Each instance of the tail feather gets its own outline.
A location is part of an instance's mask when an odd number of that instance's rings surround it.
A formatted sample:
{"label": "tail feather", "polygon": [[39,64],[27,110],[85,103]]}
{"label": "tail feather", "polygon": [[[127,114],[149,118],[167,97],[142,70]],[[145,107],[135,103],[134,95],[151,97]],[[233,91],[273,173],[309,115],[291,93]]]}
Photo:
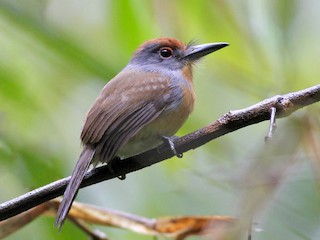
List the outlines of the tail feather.
{"label": "tail feather", "polygon": [[58,210],[57,215],[55,222],[55,226],[60,230],[65,220],[78,191],[80,185],[86,173],[89,168],[90,164],[95,153],[95,150],[88,147],[84,148],[76,165],[68,185],[64,193],[64,196]]}

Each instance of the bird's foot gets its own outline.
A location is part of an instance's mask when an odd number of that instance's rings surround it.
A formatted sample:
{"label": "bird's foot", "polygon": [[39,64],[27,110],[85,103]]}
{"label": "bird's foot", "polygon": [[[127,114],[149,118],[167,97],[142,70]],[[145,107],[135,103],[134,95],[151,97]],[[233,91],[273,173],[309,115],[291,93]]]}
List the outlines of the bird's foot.
{"label": "bird's foot", "polygon": [[170,147],[173,153],[176,157],[181,158],[183,157],[183,154],[182,153],[178,153],[175,148],[174,144],[173,140],[174,142],[174,139],[178,138],[177,136],[173,136],[169,137],[165,136],[162,136],[163,141],[169,144]]}
{"label": "bird's foot", "polygon": [[[111,173],[116,174],[117,176],[117,172],[114,170],[117,168],[113,167],[118,164],[115,164],[119,161],[121,161],[121,158],[117,156],[115,156],[107,165]],[[125,180],[126,179],[126,175],[124,174],[122,175],[118,175],[117,178],[121,180]]]}

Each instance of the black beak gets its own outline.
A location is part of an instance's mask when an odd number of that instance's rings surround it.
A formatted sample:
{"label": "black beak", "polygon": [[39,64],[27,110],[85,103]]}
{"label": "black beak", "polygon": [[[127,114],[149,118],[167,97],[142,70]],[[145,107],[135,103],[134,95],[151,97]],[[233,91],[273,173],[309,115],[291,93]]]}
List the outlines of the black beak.
{"label": "black beak", "polygon": [[189,46],[186,50],[186,55],[181,58],[191,62],[199,59],[204,56],[216,51],[229,45],[228,43],[224,42],[221,42],[217,43],[212,43],[192,46]]}

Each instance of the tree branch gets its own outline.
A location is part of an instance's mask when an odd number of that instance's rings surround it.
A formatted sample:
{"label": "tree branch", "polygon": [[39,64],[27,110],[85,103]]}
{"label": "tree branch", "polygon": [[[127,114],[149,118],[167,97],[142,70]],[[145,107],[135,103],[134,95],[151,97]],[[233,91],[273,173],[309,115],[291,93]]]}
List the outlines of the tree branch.
{"label": "tree branch", "polygon": [[[275,96],[247,108],[239,110],[231,111],[222,116],[214,122],[209,125],[182,137],[174,139],[174,144],[177,152],[182,153],[200,146],[212,140],[228,133],[244,127],[270,119],[271,109],[276,107],[277,118],[284,117],[303,107],[314,103],[320,101],[320,84],[312,87],[296,92]],[[114,171],[110,171],[110,167],[104,166],[93,169],[87,173],[81,185],[81,188],[106,180],[127,174],[131,172],[136,171],[167,159],[174,156],[169,145],[164,143],[157,148],[120,161],[114,161],[112,167]],[[1,204],[0,207],[0,221],[9,218],[34,207],[40,204],[63,194],[70,177],[67,177],[44,186]]]}

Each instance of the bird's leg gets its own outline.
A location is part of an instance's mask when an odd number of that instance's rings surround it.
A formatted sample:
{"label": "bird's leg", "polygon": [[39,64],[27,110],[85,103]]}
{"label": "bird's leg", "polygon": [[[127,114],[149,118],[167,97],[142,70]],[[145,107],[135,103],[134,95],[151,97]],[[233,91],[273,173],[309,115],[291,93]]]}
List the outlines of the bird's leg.
{"label": "bird's leg", "polygon": [[181,158],[183,157],[183,154],[181,153],[177,153],[176,149],[175,148],[173,140],[179,137],[175,136],[170,136],[172,137],[162,136],[163,141],[169,144],[170,147],[173,153],[176,157]]}
{"label": "bird's leg", "polygon": [[[109,170],[110,170],[110,172],[117,175],[117,172],[116,172],[114,167],[118,161],[121,161],[121,158],[117,156],[114,157],[114,158],[109,161],[107,165]],[[117,176],[119,178],[117,179],[124,180],[126,179],[126,175],[125,174]]]}

